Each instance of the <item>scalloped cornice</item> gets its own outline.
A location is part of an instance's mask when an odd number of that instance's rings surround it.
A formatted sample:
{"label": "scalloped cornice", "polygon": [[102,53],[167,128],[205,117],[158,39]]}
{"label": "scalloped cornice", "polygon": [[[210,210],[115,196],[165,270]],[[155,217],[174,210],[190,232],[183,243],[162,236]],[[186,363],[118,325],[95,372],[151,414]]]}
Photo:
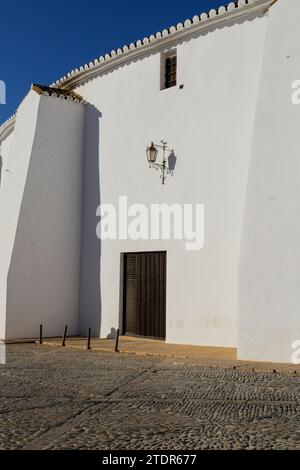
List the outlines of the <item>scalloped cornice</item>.
{"label": "scalloped cornice", "polygon": [[110,52],[98,58],[91,62],[73,70],[61,78],[51,85],[60,88],[73,88],[93,78],[100,73],[105,72],[118,65],[163,47],[167,47],[176,41],[178,41],[198,31],[204,31],[215,25],[221,26],[231,20],[236,20],[250,13],[259,12],[265,13],[275,0],[238,0],[216,9],[212,9],[208,12],[204,12],[176,25],[150,36],[131,44]]}
{"label": "scalloped cornice", "polygon": [[[87,64],[73,70],[49,86],[61,89],[71,90],[75,87],[95,77],[100,73],[104,73],[118,65],[161,48],[167,47],[180,40],[198,31],[204,31],[214,26],[221,26],[232,20],[237,20],[251,13],[266,13],[271,5],[277,0],[239,0],[213,10],[212,8],[209,12],[204,12],[176,25],[131,44],[110,52]],[[4,140],[13,129],[15,120],[15,114],[0,126],[0,142]]]}
{"label": "scalloped cornice", "polygon": [[3,123],[0,127],[0,143],[7,138],[9,134],[13,131],[15,123],[16,115],[16,113],[15,113]]}

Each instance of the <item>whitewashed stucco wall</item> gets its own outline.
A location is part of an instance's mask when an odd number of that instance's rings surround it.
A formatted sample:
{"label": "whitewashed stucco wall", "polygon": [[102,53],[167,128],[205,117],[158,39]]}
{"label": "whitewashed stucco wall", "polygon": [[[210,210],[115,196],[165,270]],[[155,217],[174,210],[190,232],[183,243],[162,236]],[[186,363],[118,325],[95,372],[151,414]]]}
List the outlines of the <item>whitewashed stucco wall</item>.
{"label": "whitewashed stucco wall", "polygon": [[44,324],[44,334],[51,336],[61,334],[64,325],[68,324],[70,334],[76,334],[78,330],[79,310],[79,283],[80,261],[82,181],[82,166],[85,111],[84,105],[46,96],[40,96],[31,90],[18,110],[17,117],[9,154],[9,170],[1,191],[0,206],[1,233],[0,256],[0,317],[2,323],[0,337],[8,339],[12,338],[37,336],[40,322]]}
{"label": "whitewashed stucco wall", "polygon": [[[8,276],[17,228],[19,215],[21,207],[27,172],[37,121],[37,116],[39,103],[39,99],[37,95],[30,93],[24,100],[19,108],[19,119],[16,123],[14,132],[10,136],[6,150],[5,161],[7,172],[6,171],[1,186],[0,209],[1,231],[0,257],[1,261],[0,268],[0,319],[1,325],[0,336],[1,340],[6,338],[7,317],[7,286]],[[20,322],[20,330],[22,330],[25,322]],[[5,141],[1,143],[1,148],[5,147]],[[26,114],[30,116],[30,119],[26,119]],[[7,166],[9,159],[9,166]]]}
{"label": "whitewashed stucco wall", "polygon": [[299,137],[300,107],[292,104],[292,81],[299,79],[300,69],[300,51],[299,32],[300,4],[299,0],[280,0],[270,10],[257,110],[253,137],[242,248],[241,253],[240,288],[239,342],[238,353],[240,359],[246,359],[285,362],[291,362],[292,349],[291,342],[300,338],[300,317],[299,313],[300,297],[300,226],[299,222],[300,204],[300,142]]}
{"label": "whitewashed stucco wall", "polygon": [[[101,263],[94,269],[101,277],[101,295],[89,304],[90,315],[97,315],[101,308],[101,322],[98,333],[105,337],[120,323],[120,252],[162,250],[167,250],[167,342],[237,347],[238,301],[238,269],[241,235],[251,142],[267,17],[261,17],[215,30],[177,45],[178,59],[178,85],[174,88],[160,91],[160,52],[130,63],[78,87],[76,91],[101,112],[99,138],[99,160],[91,164],[100,179],[100,201],[117,205],[119,195],[128,195],[128,203],[205,203],[205,245],[202,251],[186,252],[182,241],[103,241],[100,248],[95,241],[96,234],[91,235],[97,250],[101,250]],[[148,168],[145,155],[146,145],[166,139],[178,158],[173,178],[168,178],[165,187],[161,185],[158,173]],[[85,204],[93,209],[90,219],[96,224],[97,197],[90,194]],[[86,303],[83,299],[81,306],[81,322],[84,332],[87,326],[85,322]],[[95,253],[87,247],[85,264],[93,263]],[[81,292],[87,291],[89,275],[82,277]],[[182,83],[185,89],[178,89]]]}

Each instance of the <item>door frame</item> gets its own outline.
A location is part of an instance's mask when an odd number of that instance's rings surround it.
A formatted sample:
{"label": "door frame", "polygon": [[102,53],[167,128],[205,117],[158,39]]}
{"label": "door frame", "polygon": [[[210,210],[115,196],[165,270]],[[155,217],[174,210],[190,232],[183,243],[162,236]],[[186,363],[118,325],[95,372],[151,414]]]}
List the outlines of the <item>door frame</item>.
{"label": "door frame", "polygon": [[[161,253],[165,254],[165,275],[166,279],[165,286],[165,336],[166,338],[166,319],[167,309],[166,311],[167,303],[167,250],[156,250],[142,251],[130,251],[121,253],[120,264],[120,309],[119,313],[120,321],[120,331],[123,336],[126,332],[126,313],[125,309],[126,301],[126,289],[125,282],[126,284],[125,267],[125,259],[126,255],[151,254]],[[137,335],[131,334],[134,336],[144,338],[154,339],[159,341],[164,341],[167,339],[147,336]]]}

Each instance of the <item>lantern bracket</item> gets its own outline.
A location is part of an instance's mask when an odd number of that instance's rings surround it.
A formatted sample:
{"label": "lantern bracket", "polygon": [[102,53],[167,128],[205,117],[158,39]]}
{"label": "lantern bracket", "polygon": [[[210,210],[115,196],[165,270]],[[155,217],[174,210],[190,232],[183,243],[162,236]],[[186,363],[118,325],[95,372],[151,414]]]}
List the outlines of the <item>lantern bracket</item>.
{"label": "lantern bracket", "polygon": [[[158,163],[155,161],[149,161],[149,168],[154,168],[157,170],[161,170],[162,173],[160,177],[161,177],[162,183],[164,186],[166,179],[166,175],[170,175],[173,176],[173,170],[171,170],[168,166],[166,158],[166,152],[168,151],[172,152],[171,151],[167,146],[167,142],[162,140],[161,139],[160,144],[156,144],[152,142],[150,147],[148,147],[147,151],[152,148],[158,149],[162,149],[163,151],[163,156],[162,163]],[[147,154],[147,159],[148,157],[148,152]],[[156,156],[155,159],[156,161]]]}

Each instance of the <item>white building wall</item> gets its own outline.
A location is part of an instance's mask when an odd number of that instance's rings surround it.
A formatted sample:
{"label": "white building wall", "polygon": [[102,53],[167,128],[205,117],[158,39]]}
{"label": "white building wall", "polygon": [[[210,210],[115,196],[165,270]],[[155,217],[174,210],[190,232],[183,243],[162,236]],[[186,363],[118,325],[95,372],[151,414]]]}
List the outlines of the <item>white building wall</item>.
{"label": "white building wall", "polygon": [[[99,160],[92,163],[100,181],[100,202],[118,204],[118,195],[127,195],[129,204],[140,202],[149,205],[153,203],[205,203],[205,243],[203,251],[187,252],[182,241],[133,241],[129,240],[103,241],[100,248],[91,229],[89,241],[94,240],[95,251],[87,247],[88,258],[84,261],[87,265],[97,258],[97,250],[101,250],[101,264],[95,267],[101,278],[101,297],[89,302],[88,309],[90,317],[86,318],[87,300],[81,302],[81,322],[84,332],[93,315],[98,315],[101,308],[101,322],[98,333],[105,337],[120,324],[121,296],[120,283],[120,253],[134,251],[167,250],[167,342],[230,347],[237,347],[238,309],[238,265],[251,140],[267,19],[263,16],[214,30],[177,44],[178,60],[178,87],[160,91],[160,67],[161,57],[159,52],[127,64],[79,87],[75,90],[96,107],[102,116],[100,120]],[[145,155],[146,145],[165,139],[178,157],[173,179],[169,176],[165,186],[161,186],[158,172],[148,168]],[[95,212],[98,202],[97,193],[86,195],[85,204],[94,209],[89,220],[96,224]],[[81,293],[89,289],[88,277],[82,276]]]}
{"label": "white building wall", "polygon": [[280,0],[270,9],[258,103],[253,138],[241,259],[240,279],[239,340],[238,354],[240,359],[246,359],[285,362],[291,362],[292,349],[291,342],[300,338],[300,317],[299,313],[300,297],[300,226],[299,222],[300,204],[300,142],[299,137],[300,107],[292,104],[291,98],[293,81],[300,79],[300,51],[299,32],[300,4],[299,0]]}
{"label": "white building wall", "polygon": [[[13,134],[11,133],[0,145],[0,202],[1,198],[2,189],[4,185],[8,170],[8,161],[9,151],[12,139]],[[6,279],[0,267],[0,331],[0,338],[5,338],[6,313]],[[4,244],[5,240],[3,233],[4,228],[1,222],[1,241],[0,245],[2,248],[2,253],[6,248]],[[2,265],[2,258],[1,263]],[[0,204],[1,207],[1,201]]]}
{"label": "white building wall", "polygon": [[0,337],[6,339],[37,336],[40,322],[44,324],[44,333],[48,336],[61,334],[66,323],[69,327],[70,334],[76,334],[78,330],[78,320],[81,223],[83,133],[85,112],[84,105],[45,96],[40,96],[31,91],[20,106],[18,112],[8,158],[8,172],[1,190],[0,205],[1,234],[0,255],[0,312],[1,326]]}
{"label": "white building wall", "polygon": [[[39,99],[37,95],[30,93],[19,107],[19,118],[14,131],[7,140],[1,143],[1,150],[6,147],[4,159],[6,170],[1,184],[0,201],[1,241],[0,248],[0,257],[1,261],[0,268],[0,339],[6,339],[7,317],[7,283],[20,211],[27,173],[27,169],[32,148],[35,130],[37,123],[37,116],[39,103]],[[26,120],[25,115],[26,109],[30,109],[31,119]]]}

